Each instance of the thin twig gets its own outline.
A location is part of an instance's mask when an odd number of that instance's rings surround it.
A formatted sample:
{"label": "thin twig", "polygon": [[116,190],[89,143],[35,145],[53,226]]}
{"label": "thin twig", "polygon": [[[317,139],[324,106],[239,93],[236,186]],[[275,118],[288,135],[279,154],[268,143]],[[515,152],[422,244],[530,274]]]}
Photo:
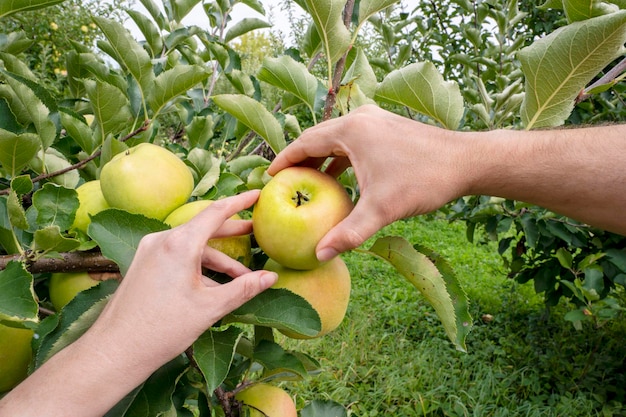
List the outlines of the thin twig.
{"label": "thin twig", "polygon": [[[102,153],[101,149],[88,157],[82,160],[77,163],[60,170],[49,173],[44,173],[32,178],[32,182],[34,183],[64,174],[68,172],[82,168],[86,164],[100,156]],[[146,120],[143,125],[139,128],[120,139],[121,142],[124,142],[144,131],[149,127],[150,120]],[[10,188],[0,190],[0,195],[4,195],[9,194]]]}

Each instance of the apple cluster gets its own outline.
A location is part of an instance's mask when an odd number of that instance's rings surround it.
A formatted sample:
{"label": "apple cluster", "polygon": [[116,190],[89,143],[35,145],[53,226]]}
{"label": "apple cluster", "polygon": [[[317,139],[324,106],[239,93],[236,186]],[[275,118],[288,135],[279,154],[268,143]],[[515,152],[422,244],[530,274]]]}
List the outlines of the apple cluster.
{"label": "apple cluster", "polygon": [[[269,258],[263,269],[276,272],[279,277],[274,288],[285,288],[299,295],[309,302],[318,313],[321,321],[321,330],[315,337],[323,336],[338,327],[345,315],[349,301],[351,286],[349,271],[343,260],[338,256],[331,260],[323,263],[318,260],[316,254],[316,247],[322,237],[352,211],[353,203],[345,189],[334,177],[315,169],[306,167],[290,167],[279,172],[265,185],[253,210],[252,216],[254,236],[259,246]],[[307,338],[307,336],[292,332],[282,331],[288,336],[294,338]]]}

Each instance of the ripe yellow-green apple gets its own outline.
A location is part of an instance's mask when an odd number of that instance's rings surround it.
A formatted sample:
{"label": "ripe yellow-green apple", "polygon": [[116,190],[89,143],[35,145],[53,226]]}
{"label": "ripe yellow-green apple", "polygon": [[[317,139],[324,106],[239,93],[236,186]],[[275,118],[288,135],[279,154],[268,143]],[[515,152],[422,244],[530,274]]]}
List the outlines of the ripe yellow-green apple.
{"label": "ripe yellow-green apple", "polygon": [[80,292],[90,288],[96,285],[101,281],[106,279],[119,278],[119,274],[115,273],[99,273],[78,272],[74,273],[53,273],[50,278],[49,283],[49,294],[51,302],[58,312]]}
{"label": "ripe yellow-green apple", "polygon": [[346,190],[334,177],[312,168],[304,167],[289,167],[276,174],[263,188],[253,210],[252,216],[254,235],[259,246],[268,256],[286,267],[303,270],[316,268],[320,265],[315,252],[316,247],[321,238],[333,227],[346,217],[353,208],[353,204]]}
{"label": "ripe yellow-green apple", "polygon": [[73,223],[71,229],[79,230],[86,233],[91,220],[89,215],[94,215],[105,209],[110,208],[102,193],[99,180],[93,180],[84,183],[78,187],[76,189],[79,201],[79,206],[76,212],[75,218]]}
{"label": "ripe yellow-green apple", "polygon": [[[251,246],[251,237],[248,235],[236,236],[210,239],[207,243],[209,246],[218,250],[249,267],[252,259]],[[190,220],[196,215],[214,202],[211,200],[199,200],[187,203],[179,207],[167,216],[164,222],[172,227],[178,226]],[[230,218],[239,220],[242,218],[236,214]]]}
{"label": "ripe yellow-green apple", "polygon": [[111,207],[116,208],[162,220],[175,209],[187,202],[193,190],[194,182],[192,173],[182,160],[174,154],[161,146],[148,143],[141,143],[115,156],[103,166],[100,175],[101,189],[106,200]]}
{"label": "ripe yellow-green apple", "polygon": [[330,332],[338,327],[344,319],[349,302],[351,289],[351,280],[349,271],[344,261],[340,257],[336,257],[312,270],[296,270],[288,268],[271,259],[266,262],[264,269],[278,273],[278,279],[272,288],[285,288],[302,297],[309,302],[319,315],[321,323],[321,331],[313,337],[304,335],[292,331],[280,330],[286,336],[297,339],[307,339],[315,337],[320,337]]}
{"label": "ripe yellow-green apple", "polygon": [[34,334],[33,330],[19,328],[15,328],[0,324],[0,393],[10,390],[25,378],[27,374],[28,368],[32,355],[31,341]]}
{"label": "ripe yellow-green apple", "polygon": [[297,412],[295,404],[293,400],[289,394],[281,388],[265,383],[258,383],[247,388],[239,392],[235,395],[235,399],[239,402],[243,404],[243,409],[248,411],[249,414],[244,414],[250,417],[297,417]]}

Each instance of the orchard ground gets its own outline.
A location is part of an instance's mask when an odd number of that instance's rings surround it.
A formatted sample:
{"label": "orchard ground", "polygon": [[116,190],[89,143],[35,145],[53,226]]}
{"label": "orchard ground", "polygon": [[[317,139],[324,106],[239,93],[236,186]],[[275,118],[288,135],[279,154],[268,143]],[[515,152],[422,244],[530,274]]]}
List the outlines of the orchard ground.
{"label": "orchard ground", "polygon": [[302,383],[286,386],[301,405],[310,398],[331,399],[347,406],[352,415],[361,417],[391,415],[400,416],[614,416],[626,414],[626,351],[622,348],[626,335],[626,323],[618,319],[597,330],[588,325],[580,332],[562,318],[568,307],[562,304],[548,311],[530,284],[521,285],[506,277],[494,243],[473,244],[466,242],[464,225],[425,217],[395,223],[376,235],[402,235],[411,242],[426,245],[439,252],[450,261],[470,299],[470,309],[475,326],[468,338],[468,353],[457,352],[448,340],[438,319],[429,305],[411,285],[384,262],[358,253],[343,255],[352,273],[353,292],[346,319],[336,331],[322,338],[303,342],[285,340],[286,346],[300,349],[320,359],[324,369],[322,373]]}

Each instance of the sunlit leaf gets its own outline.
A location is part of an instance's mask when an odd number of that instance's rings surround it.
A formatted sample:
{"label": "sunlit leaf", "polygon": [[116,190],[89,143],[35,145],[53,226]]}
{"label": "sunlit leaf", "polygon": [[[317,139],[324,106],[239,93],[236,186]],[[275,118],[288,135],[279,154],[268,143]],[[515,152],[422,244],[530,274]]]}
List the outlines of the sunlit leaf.
{"label": "sunlit leaf", "polygon": [[557,30],[520,51],[518,55],[526,79],[525,86],[526,92],[521,111],[522,122],[527,129],[558,126],[563,124],[573,109],[575,98],[592,79],[614,59],[624,53],[623,45],[626,41],[626,10],[570,24]]}
{"label": "sunlit leaf", "polygon": [[432,62],[423,62],[409,65],[399,70],[394,71],[387,75],[378,87],[375,99],[383,101],[407,106],[416,111],[431,117],[445,127],[454,130],[458,128],[465,110],[462,96],[458,84],[445,81]]}
{"label": "sunlit leaf", "polygon": [[241,95],[224,94],[212,97],[216,104],[221,108],[232,115],[249,128],[254,131],[264,139],[275,153],[280,152],[286,145],[281,126],[277,119],[259,102],[247,96]]}

